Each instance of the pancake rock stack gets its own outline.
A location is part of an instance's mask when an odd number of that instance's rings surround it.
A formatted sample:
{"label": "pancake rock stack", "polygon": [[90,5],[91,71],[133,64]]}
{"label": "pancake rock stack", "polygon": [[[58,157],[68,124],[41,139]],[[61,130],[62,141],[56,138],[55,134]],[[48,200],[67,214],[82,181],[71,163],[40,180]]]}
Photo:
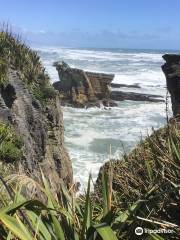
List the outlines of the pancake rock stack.
{"label": "pancake rock stack", "polygon": [[162,67],[162,69],[166,77],[167,84],[167,88],[171,96],[172,108],[174,117],[178,118],[179,120],[180,114],[180,55],[172,54],[166,54],[162,56],[164,57],[163,58],[166,62]]}
{"label": "pancake rock stack", "polygon": [[80,69],[75,68],[71,68],[69,65],[64,62],[57,62],[53,64],[57,70],[59,75],[60,81],[53,83],[54,88],[60,92],[61,97],[62,101],[62,105],[69,105],[73,106],[80,107],[100,106],[101,104],[105,106],[109,106],[116,105],[110,98],[110,85],[115,75],[111,74],[96,73],[84,71]]}

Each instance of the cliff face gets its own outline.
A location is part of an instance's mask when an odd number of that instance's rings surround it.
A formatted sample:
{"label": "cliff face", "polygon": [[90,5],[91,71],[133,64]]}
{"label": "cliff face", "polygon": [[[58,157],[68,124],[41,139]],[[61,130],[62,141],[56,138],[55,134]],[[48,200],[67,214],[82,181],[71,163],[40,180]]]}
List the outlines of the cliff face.
{"label": "cliff face", "polygon": [[162,69],[166,77],[167,84],[167,88],[170,93],[171,97],[172,106],[173,114],[176,118],[177,117],[180,115],[180,76],[180,55],[172,54],[165,54],[163,57],[163,58],[166,62],[162,67]]}
{"label": "cliff face", "polygon": [[68,184],[72,184],[72,169],[70,160],[64,147],[63,124],[62,113],[59,107],[60,105],[59,98],[58,96],[47,104],[45,108],[42,107],[40,103],[28,90],[23,82],[20,78],[15,70],[9,69],[8,74],[8,86],[1,88],[0,99],[0,120],[12,124],[22,139],[24,145],[23,147],[24,159],[22,159],[21,166],[23,167],[24,171],[38,179],[40,178],[40,168],[42,168],[43,172],[51,182],[56,190],[61,179]]}
{"label": "cliff face", "polygon": [[[20,70],[18,66],[15,66],[8,63],[8,68],[6,74],[5,84],[0,83],[0,121],[5,122],[12,125],[22,140],[23,144],[23,158],[19,160],[18,166],[20,164],[23,171],[30,175],[38,180],[41,178],[40,168],[43,170],[44,174],[51,183],[52,187],[56,190],[58,190],[60,181],[64,181],[68,185],[72,185],[73,179],[71,162],[64,146],[64,136],[63,119],[60,104],[60,100],[58,94],[52,93],[47,76],[44,72],[44,70],[41,65],[33,76],[28,74],[25,79],[26,70]],[[46,95],[46,101],[44,102],[39,101],[39,99],[44,100]],[[26,79],[28,79],[31,84],[27,83]],[[44,90],[44,86],[46,86],[46,91]],[[51,93],[51,97],[47,95]]]}

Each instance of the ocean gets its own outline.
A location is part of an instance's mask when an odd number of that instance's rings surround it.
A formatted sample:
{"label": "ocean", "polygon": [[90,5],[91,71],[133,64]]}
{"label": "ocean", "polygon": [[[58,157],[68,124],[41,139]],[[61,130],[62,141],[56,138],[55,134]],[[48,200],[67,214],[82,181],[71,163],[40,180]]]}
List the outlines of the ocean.
{"label": "ocean", "polygon": [[[152,128],[156,129],[162,127],[166,122],[166,108],[165,103],[137,102],[132,101],[117,102],[119,106],[106,110],[100,108],[80,109],[68,107],[63,107],[64,122],[65,128],[65,143],[71,158],[73,165],[74,176],[76,181],[80,182],[82,187],[86,186],[89,173],[91,173],[94,180],[95,181],[101,166],[108,160],[110,156],[115,159],[120,159],[123,153],[127,153],[142,139],[152,132]],[[53,47],[43,47],[39,48],[35,48],[41,56],[42,61],[51,77],[52,83],[59,80],[56,69],[52,66],[53,62],[62,60],[68,63],[71,67],[75,67],[90,71],[109,73],[115,74],[114,83],[137,84],[142,88],[137,89],[127,88],[121,88],[121,90],[154,94],[161,95],[166,99],[166,84],[165,77],[161,69],[163,63],[162,54],[171,51],[165,50],[142,50],[120,49],[81,49]],[[171,111],[169,108],[169,115],[171,115]]]}

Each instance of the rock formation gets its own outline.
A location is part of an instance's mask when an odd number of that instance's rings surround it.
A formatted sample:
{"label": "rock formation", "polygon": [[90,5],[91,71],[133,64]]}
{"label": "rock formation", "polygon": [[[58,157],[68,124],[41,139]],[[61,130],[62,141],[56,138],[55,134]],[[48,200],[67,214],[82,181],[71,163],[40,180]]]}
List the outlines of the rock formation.
{"label": "rock formation", "polygon": [[167,88],[171,96],[171,98],[173,114],[175,117],[179,117],[180,115],[180,55],[172,54],[166,54],[162,56],[164,57],[163,58],[166,62],[162,67],[162,69],[166,77],[167,84]]}
{"label": "rock formation", "polygon": [[110,74],[102,74],[87,72],[80,69],[73,68],[69,67],[69,65],[64,62],[57,62],[53,64],[57,70],[59,75],[60,81],[53,84],[54,88],[59,91],[62,98],[62,104],[68,104],[73,105],[77,107],[92,106],[100,106],[101,103],[103,103],[103,100],[107,100],[107,106],[110,94],[110,84],[114,77],[114,75]]}
{"label": "rock formation", "polygon": [[[8,33],[0,32],[1,40],[6,48],[0,48],[2,54],[0,57],[0,121],[11,125],[22,140],[23,144],[23,157],[17,162],[13,163],[16,169],[20,166],[22,171],[39,181],[41,178],[41,169],[55,191],[59,190],[62,181],[68,186],[72,185],[73,181],[72,165],[64,146],[64,135],[63,118],[60,106],[60,100],[59,95],[50,84],[49,78],[39,59],[39,56],[24,44],[20,42]],[[7,54],[6,49],[8,49],[9,56],[7,59]]]}
{"label": "rock formation", "polygon": [[115,83],[111,83],[111,87],[114,88],[119,88],[123,87],[128,88],[142,88],[137,84],[121,84]]}
{"label": "rock formation", "polygon": [[141,88],[137,84],[135,85],[116,84],[112,83],[114,76],[113,74],[107,74],[90,72],[84,71],[80,69],[75,68],[71,68],[69,65],[64,62],[58,62],[54,63],[59,75],[60,81],[53,83],[54,88],[60,92],[61,100],[62,105],[78,107],[88,107],[99,106],[103,105],[106,107],[117,106],[117,103],[114,101],[122,101],[126,100],[141,101],[159,102],[163,101],[161,96],[129,92],[115,91],[111,89],[111,87],[116,88],[126,87],[137,88]]}
{"label": "rock formation", "polygon": [[22,159],[21,165],[25,172],[39,180],[40,177],[40,168],[42,169],[45,175],[50,181],[55,189],[57,189],[61,180],[62,180],[67,184],[72,184],[72,165],[64,147],[63,124],[62,113],[59,107],[60,103],[58,94],[55,99],[47,104],[45,108],[43,108],[38,100],[30,93],[18,74],[15,70],[9,69],[8,74],[8,85],[5,87],[1,87],[0,98],[0,121],[6,122],[13,125],[17,132],[22,138],[24,145],[23,147],[24,159]]}
{"label": "rock formation", "polygon": [[110,95],[110,97],[112,100],[119,101],[129,100],[136,101],[140,101],[157,102],[164,102],[164,99],[163,101],[162,96],[158,95],[138,93],[130,92],[116,91],[112,91]]}

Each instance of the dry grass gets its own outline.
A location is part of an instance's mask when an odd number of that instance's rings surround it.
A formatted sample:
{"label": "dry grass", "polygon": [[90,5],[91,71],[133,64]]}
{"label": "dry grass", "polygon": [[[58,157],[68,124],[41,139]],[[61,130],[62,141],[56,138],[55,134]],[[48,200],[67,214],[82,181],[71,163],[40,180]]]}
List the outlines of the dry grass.
{"label": "dry grass", "polygon": [[[171,121],[173,122],[166,127],[153,132],[145,141],[140,143],[129,155],[125,155],[121,161],[118,160],[112,161],[113,171],[113,181],[112,181],[114,200],[114,207],[123,210],[128,209],[135,201],[141,201],[141,206],[134,216],[132,218],[132,223],[124,225],[123,230],[125,234],[124,239],[128,236],[132,235],[135,240],[134,230],[136,226],[143,226],[151,229],[160,227],[159,224],[155,224],[154,222],[161,223],[161,228],[166,226],[162,224],[168,223],[168,227],[176,226],[180,226],[180,196],[179,192],[180,184],[180,131],[179,124],[174,120]],[[101,179],[101,172],[96,185],[96,193],[102,184]],[[107,173],[111,167],[109,162],[105,164],[104,168]],[[180,229],[180,228],[177,229],[175,236]]]}

